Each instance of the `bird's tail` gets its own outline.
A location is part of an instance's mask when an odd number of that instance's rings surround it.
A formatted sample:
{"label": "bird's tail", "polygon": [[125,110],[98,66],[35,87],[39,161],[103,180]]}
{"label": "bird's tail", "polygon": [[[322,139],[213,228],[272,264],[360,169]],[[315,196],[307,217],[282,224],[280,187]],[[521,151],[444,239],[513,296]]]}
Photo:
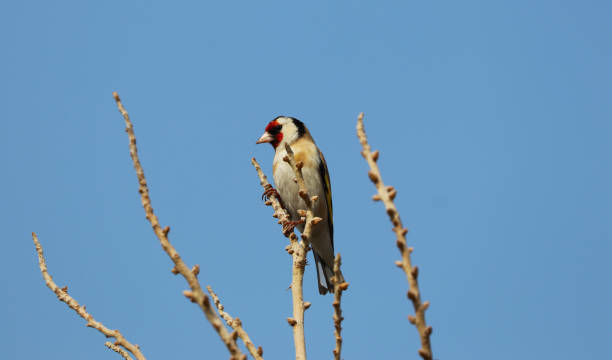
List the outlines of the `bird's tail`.
{"label": "bird's tail", "polygon": [[[333,264],[328,264],[323,261],[318,255],[315,250],[313,253],[315,261],[315,265],[317,272],[318,286],[320,294],[325,295],[328,291],[333,294],[334,288],[334,284],[332,280],[334,273],[333,268]],[[341,272],[338,274],[339,280],[338,284],[345,281],[343,276]]]}

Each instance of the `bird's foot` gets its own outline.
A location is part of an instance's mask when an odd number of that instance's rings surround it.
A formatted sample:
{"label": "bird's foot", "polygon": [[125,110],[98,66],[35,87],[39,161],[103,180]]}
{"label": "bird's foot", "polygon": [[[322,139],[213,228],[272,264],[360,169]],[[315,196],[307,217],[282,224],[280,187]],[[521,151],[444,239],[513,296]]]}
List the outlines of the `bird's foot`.
{"label": "bird's foot", "polygon": [[264,191],[262,195],[262,200],[268,200],[271,196],[275,196],[276,198],[280,200],[280,196],[278,192],[272,185],[268,184],[264,187]]}
{"label": "bird's foot", "polygon": [[296,226],[305,222],[305,221],[302,217],[302,219],[295,221],[287,220],[289,221],[284,221],[282,225],[283,225],[283,233],[285,234],[289,234],[294,231],[295,226]]}

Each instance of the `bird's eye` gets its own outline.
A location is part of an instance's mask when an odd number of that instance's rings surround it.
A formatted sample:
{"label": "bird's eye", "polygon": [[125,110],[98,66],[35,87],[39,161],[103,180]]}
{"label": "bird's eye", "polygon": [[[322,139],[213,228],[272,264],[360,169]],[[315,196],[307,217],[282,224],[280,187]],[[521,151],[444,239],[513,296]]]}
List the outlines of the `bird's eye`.
{"label": "bird's eye", "polygon": [[268,131],[270,134],[275,135],[279,133],[281,131],[282,125],[277,125],[268,130]]}

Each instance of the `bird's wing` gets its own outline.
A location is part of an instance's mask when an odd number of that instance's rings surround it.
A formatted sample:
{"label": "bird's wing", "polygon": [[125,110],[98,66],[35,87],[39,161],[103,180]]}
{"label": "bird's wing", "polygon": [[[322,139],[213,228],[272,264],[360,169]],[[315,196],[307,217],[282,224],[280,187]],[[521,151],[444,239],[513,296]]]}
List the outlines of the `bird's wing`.
{"label": "bird's wing", "polygon": [[331,191],[331,187],[329,174],[325,159],[321,151],[319,149],[319,156],[320,160],[319,165],[319,172],[322,181],[325,197],[326,202],[327,214],[329,219],[328,224],[329,228],[330,238],[332,242],[332,250],[333,248],[333,212]]}

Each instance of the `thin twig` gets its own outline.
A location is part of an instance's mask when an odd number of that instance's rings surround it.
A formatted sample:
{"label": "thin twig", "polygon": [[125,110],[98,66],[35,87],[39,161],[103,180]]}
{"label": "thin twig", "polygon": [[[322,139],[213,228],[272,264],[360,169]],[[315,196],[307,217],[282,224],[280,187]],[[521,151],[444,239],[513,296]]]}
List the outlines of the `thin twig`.
{"label": "thin twig", "polygon": [[377,163],[379,152],[377,151],[372,152],[368,143],[363,123],[363,112],[358,116],[357,129],[357,134],[360,142],[363,148],[362,154],[371,169],[367,174],[376,187],[378,193],[373,196],[373,200],[383,202],[387,213],[393,225],[393,229],[397,239],[396,244],[402,256],[402,260],[395,262],[397,266],[403,269],[406,275],[409,285],[409,290],[407,294],[413,305],[416,316],[409,315],[409,320],[417,328],[422,346],[418,352],[424,360],[432,360],[433,356],[431,346],[430,336],[432,332],[432,327],[426,325],[425,312],[429,306],[429,301],[422,302],[417,279],[419,270],[417,266],[412,266],[410,256],[412,249],[407,247],[406,236],[408,229],[403,227],[399,213],[393,201],[397,193],[393,187],[384,185]]}
{"label": "thin twig", "polygon": [[[296,180],[299,187],[298,195],[302,198],[307,206],[307,208],[304,212],[305,218],[305,226],[301,243],[297,238],[294,232],[284,235],[289,236],[290,242],[286,249],[288,253],[292,256],[293,263],[292,270],[292,281],[291,285],[293,305],[293,317],[287,319],[293,330],[296,355],[296,360],[306,360],[306,351],[304,331],[304,313],[307,308],[310,307],[310,303],[303,300],[303,278],[309,246],[308,239],[311,233],[312,226],[321,220],[313,216],[313,202],[317,200],[316,196],[310,197],[306,188],[301,169],[303,164],[295,162],[294,155],[290,146],[286,144],[287,155],[283,160],[287,162],[292,168],[296,176]],[[282,206],[280,201],[275,194],[271,194],[266,204],[272,206],[274,210],[274,217],[279,218],[279,224],[283,224],[290,219],[287,211]],[[265,190],[271,186],[256,160],[252,157],[252,162],[259,176],[261,185]]]}
{"label": "thin twig", "polygon": [[340,266],[341,268],[341,256],[338,252],[334,261],[334,275],[332,279],[334,283],[334,303],[333,301],[334,313],[333,317],[335,330],[334,332],[336,344],[335,348],[333,352],[335,360],[341,360],[341,352],[343,340],[341,334],[342,327],[341,324],[344,319],[342,316],[341,301],[342,293],[348,289],[349,283],[347,282],[339,283],[339,276],[341,273]]}
{"label": "thin twig", "polygon": [[215,306],[216,306],[221,317],[226,321],[227,325],[234,329],[239,337],[241,338],[254,359],[259,360],[263,360],[263,351],[262,347],[256,348],[255,346],[242,326],[242,321],[238,318],[233,318],[224,310],[224,306],[220,303],[220,299],[214,292],[211,287],[212,286],[207,286],[207,290],[213,299]]}
{"label": "thin twig", "polygon": [[126,360],[132,360],[132,359],[126,351],[120,347],[108,341],[103,344],[108,347],[110,349],[116,352]]}
{"label": "thin twig", "polygon": [[174,264],[172,272],[176,274],[180,273],[186,280],[191,290],[187,290],[182,293],[193,302],[197,303],[226,346],[231,355],[231,359],[246,359],[246,355],[241,352],[236,343],[236,339],[230,335],[226,328],[211,304],[209,298],[203,291],[197,277],[200,267],[196,265],[193,270],[189,269],[168,239],[169,227],[162,228],[152,206],[146,181],[143,169],[138,157],[136,142],[133,126],[128,114],[122,104],[117,92],[113,92],[113,96],[117,104],[119,111],[122,115],[125,121],[129,142],[130,153],[136,172],[139,183],[139,191],[147,219],[151,224],[154,232],[160,241],[162,248],[168,255]]}
{"label": "thin twig", "polygon": [[95,320],[91,314],[87,312],[84,305],[82,306],[72,297],[67,293],[67,287],[59,288],[52,279],[51,275],[49,274],[43,252],[43,249],[36,234],[32,232],[32,236],[38,256],[40,270],[46,284],[56,295],[59,300],[65,303],[81,317],[87,321],[86,327],[91,327],[99,331],[107,337],[111,337],[115,339],[115,345],[124,347],[128,351],[134,355],[139,360],[145,360],[145,356],[141,352],[138,345],[133,344],[126,340],[119,330],[112,330],[105,327],[102,323]]}

